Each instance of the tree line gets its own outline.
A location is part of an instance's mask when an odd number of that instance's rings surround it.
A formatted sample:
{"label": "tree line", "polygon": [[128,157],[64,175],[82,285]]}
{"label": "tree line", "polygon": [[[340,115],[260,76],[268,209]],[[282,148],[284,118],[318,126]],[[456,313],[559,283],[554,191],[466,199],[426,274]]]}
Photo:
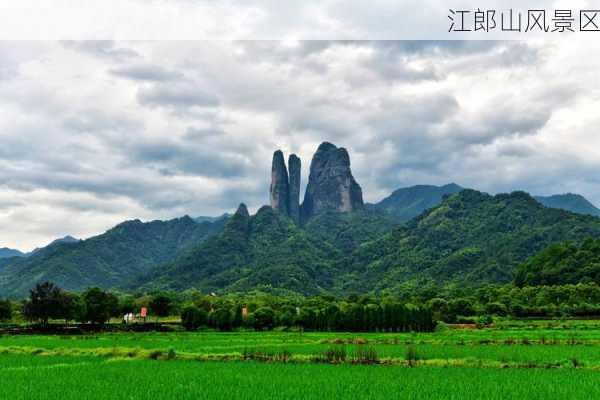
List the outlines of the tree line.
{"label": "tree line", "polygon": [[323,295],[306,297],[292,294],[278,295],[257,291],[242,294],[208,295],[195,291],[128,294],[110,292],[97,288],[90,288],[79,294],[63,290],[50,282],[35,285],[27,299],[20,303],[0,299],[0,321],[8,321],[15,314],[21,313],[21,318],[42,325],[47,325],[50,321],[67,323],[71,321],[101,325],[113,318],[121,318],[128,313],[137,313],[145,306],[152,317],[180,316],[182,324],[188,329],[207,327],[220,330],[245,329],[272,329],[276,327],[294,327],[308,330],[331,331],[426,331],[434,329],[437,320],[449,323],[475,322],[479,319],[493,317],[585,317],[600,316],[600,286],[594,283],[581,283],[573,285],[538,286],[490,285],[474,288],[457,285],[437,286],[431,283],[407,285],[400,290],[379,294],[357,294],[341,297]]}
{"label": "tree line", "polygon": [[[321,296],[305,298],[300,296],[277,296],[261,293],[219,296],[201,294],[197,292],[176,293],[160,292],[135,296],[108,292],[96,287],[90,288],[79,294],[66,291],[51,282],[36,284],[21,305],[21,315],[25,320],[44,326],[57,321],[67,324],[71,321],[100,325],[115,317],[122,317],[126,314],[139,312],[141,307],[147,307],[152,317],[165,317],[180,314],[182,326],[190,330],[207,327],[225,331],[240,328],[266,330],[278,327],[294,327],[307,330],[330,331],[387,331],[391,332],[410,331],[432,331],[436,324],[431,309],[424,305],[403,304],[392,300],[353,296],[341,300],[330,296]],[[0,300],[0,320],[9,320],[12,316],[12,302]]]}

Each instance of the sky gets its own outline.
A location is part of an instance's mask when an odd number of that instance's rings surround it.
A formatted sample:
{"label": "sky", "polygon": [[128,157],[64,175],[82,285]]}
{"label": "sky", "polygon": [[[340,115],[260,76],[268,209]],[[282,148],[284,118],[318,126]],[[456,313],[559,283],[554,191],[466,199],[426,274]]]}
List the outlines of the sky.
{"label": "sky", "polygon": [[522,190],[541,195],[576,192],[600,206],[600,83],[596,75],[600,65],[599,41],[559,40],[547,41],[287,41],[86,41],[0,42],[0,245],[27,251],[68,234],[81,238],[98,234],[127,219],[167,219],[182,216],[216,215],[232,211],[243,201],[252,211],[267,203],[272,152],[277,149],[300,155],[305,185],[310,160],[319,143],[326,140],[349,149],[353,173],[367,201],[376,202],[398,188],[412,185],[454,183],[492,193]]}

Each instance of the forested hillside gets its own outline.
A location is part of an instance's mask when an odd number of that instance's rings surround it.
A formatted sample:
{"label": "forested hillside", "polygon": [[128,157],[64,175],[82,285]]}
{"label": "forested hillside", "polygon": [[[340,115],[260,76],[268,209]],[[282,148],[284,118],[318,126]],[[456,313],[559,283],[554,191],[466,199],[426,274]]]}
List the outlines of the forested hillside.
{"label": "forested hillside", "polygon": [[156,268],[153,273],[137,282],[146,286],[179,290],[193,287],[205,291],[245,291],[258,288],[267,289],[279,289],[302,293],[318,293],[327,291],[335,282],[338,273],[333,268],[334,260],[342,258],[363,242],[380,236],[391,224],[380,216],[363,211],[345,214],[337,213],[326,213],[315,218],[303,229],[294,224],[292,220],[267,206],[263,207],[254,216],[250,216],[243,204],[229,220],[222,233],[197,246],[171,263]]}
{"label": "forested hillside", "polygon": [[600,284],[600,240],[588,239],[579,245],[571,242],[559,243],[551,245],[519,266],[515,279],[515,284],[519,286],[550,285],[586,283],[592,283]]}
{"label": "forested hillside", "polygon": [[568,240],[578,242],[590,237],[600,237],[600,219],[543,206],[526,193],[518,192],[493,196],[472,190],[465,190],[449,197],[439,205],[380,239],[362,245],[344,264],[348,273],[340,279],[338,290],[380,290],[389,289],[408,281],[431,280],[438,282],[454,281],[469,285],[476,285],[488,282],[502,283],[511,281],[518,264],[552,243]]}
{"label": "forested hillside", "polygon": [[23,296],[35,283],[50,280],[69,290],[80,290],[90,286],[98,286],[104,288],[119,287],[154,266],[171,260],[182,250],[203,240],[207,237],[220,231],[224,221],[213,223],[206,222],[197,223],[188,216],[168,221],[154,221],[146,223],[136,220],[123,222],[103,234],[86,240],[74,242],[56,242],[35,252],[30,257],[17,259],[0,269],[0,295]]}

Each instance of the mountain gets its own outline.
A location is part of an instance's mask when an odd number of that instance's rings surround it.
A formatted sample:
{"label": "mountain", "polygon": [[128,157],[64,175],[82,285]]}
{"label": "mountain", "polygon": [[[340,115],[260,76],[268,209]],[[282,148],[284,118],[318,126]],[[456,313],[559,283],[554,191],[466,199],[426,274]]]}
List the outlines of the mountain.
{"label": "mountain", "polygon": [[272,160],[270,193],[270,205],[273,210],[291,218],[296,224],[305,223],[314,216],[326,211],[349,212],[359,210],[364,207],[361,188],[355,180],[351,172],[349,155],[345,148],[339,148],[328,142],[322,142],[311,160],[309,176],[303,203],[299,204],[301,180],[301,160],[295,154],[291,154],[288,159],[289,175],[282,151],[278,150],[274,152]]}
{"label": "mountain", "polygon": [[141,285],[147,288],[178,290],[195,288],[204,292],[245,291],[253,289],[290,291],[309,294],[324,293],[331,288],[339,272],[332,268],[334,261],[340,259],[354,251],[360,244],[378,237],[393,226],[379,214],[359,210],[353,213],[325,212],[316,216],[303,228],[296,225],[292,219],[268,206],[264,206],[252,217],[243,203],[229,220],[221,233],[196,246],[173,261],[155,268],[149,275],[138,280],[133,286]]}
{"label": "mountain", "polygon": [[600,216],[600,210],[591,203],[584,197],[578,194],[569,193],[565,194],[548,196],[535,196],[536,200],[547,207],[562,209],[576,213],[589,215]]}
{"label": "mountain", "polygon": [[600,237],[600,219],[543,206],[525,192],[516,192],[493,196],[473,190],[464,190],[444,198],[441,203],[403,225],[395,225],[382,213],[370,210],[360,210],[344,213],[331,210],[314,215],[304,226],[299,227],[287,216],[266,206],[251,217],[243,205],[229,221],[221,233],[196,246],[170,263],[157,267],[137,283],[144,287],[177,290],[196,288],[202,291],[228,292],[245,291],[254,289],[288,291],[310,294],[323,293],[346,294],[350,293],[392,291],[405,285],[418,285],[426,282],[449,283],[473,286],[489,283],[506,283],[511,281],[519,264],[553,243],[567,240],[581,244],[587,237]]}
{"label": "mountain", "polygon": [[[199,217],[200,224],[188,216],[168,221],[127,221],[98,236],[84,240],[65,237],[25,257],[0,258],[0,296],[23,296],[35,282],[50,280],[69,290],[80,290],[90,286],[131,290],[182,290],[195,288],[205,292],[241,292],[256,289],[281,293],[340,294],[367,292],[391,292],[429,283],[450,283],[466,286],[517,281],[522,283],[555,281],[595,280],[595,257],[588,254],[596,248],[580,244],[586,239],[600,237],[600,218],[545,206],[525,192],[491,195],[449,184],[444,186],[417,186],[399,189],[377,204],[364,206],[361,188],[352,175],[348,151],[325,141],[318,148],[312,160],[304,200],[300,206],[300,158],[291,154],[286,165],[282,151],[273,154],[269,197],[272,206],[263,206],[252,217],[243,203],[233,216]],[[577,203],[562,201],[581,213],[580,198]],[[560,251],[548,246],[566,241]],[[578,197],[569,195],[562,200]]]}
{"label": "mountain", "polygon": [[46,246],[44,247],[40,247],[36,248],[30,252],[24,255],[29,256],[36,253],[45,248],[49,246],[52,246],[61,243],[68,244],[72,243],[76,243],[80,240],[68,235],[61,238],[56,239]]}
{"label": "mountain", "polygon": [[586,237],[600,237],[600,219],[543,206],[526,193],[518,192],[493,196],[472,190],[464,190],[448,197],[440,204],[377,240],[361,245],[348,259],[341,261],[347,276],[341,276],[337,287],[338,291],[386,290],[407,282],[432,281],[441,282],[455,282],[465,285],[510,282],[517,267],[521,262],[552,243],[568,240],[581,243]]}
{"label": "mountain", "polygon": [[568,242],[552,244],[520,265],[515,276],[515,285],[520,286],[575,284],[589,282],[600,284],[600,240],[588,239],[579,245]]}
{"label": "mountain", "polygon": [[17,257],[21,257],[25,256],[25,254],[18,250],[5,247],[4,248],[0,248],[0,259],[6,258]]}
{"label": "mountain", "polygon": [[187,216],[169,221],[155,221],[144,223],[138,220],[126,221],[98,236],[75,242],[71,240],[58,240],[25,258],[19,259],[5,266],[0,272],[0,296],[22,296],[37,282],[49,280],[68,290],[82,290],[89,286],[98,286],[104,288],[111,288],[123,286],[139,275],[144,273],[154,266],[174,259],[178,252],[198,243],[221,230],[225,222],[197,223]]}
{"label": "mountain", "polygon": [[172,262],[156,268],[147,276],[140,279],[136,283],[152,288],[180,290],[194,287],[203,291],[243,291],[259,287],[265,289],[273,288],[305,293],[322,293],[332,286],[337,273],[332,267],[334,261],[345,257],[366,241],[375,239],[389,230],[394,224],[381,213],[363,210],[362,191],[351,174],[349,156],[346,150],[324,141],[318,148],[311,162],[310,173],[303,204],[299,206],[301,160],[293,154],[288,158],[289,175],[282,152],[278,150],[273,153],[269,194],[271,206],[263,206],[254,216],[250,216],[245,205],[241,204],[236,213],[229,219],[222,233],[197,246]]}
{"label": "mountain", "polygon": [[301,206],[301,220],[305,222],[315,215],[328,210],[343,212],[349,212],[360,210],[364,207],[361,187],[355,180],[351,172],[349,154],[345,148],[339,148],[329,142],[323,142],[318,148],[311,161],[309,177],[303,202]]}
{"label": "mountain", "polygon": [[212,223],[217,222],[223,220],[225,220],[231,216],[231,214],[227,213],[225,213],[221,215],[216,217],[205,216],[201,216],[194,218],[194,221],[198,223],[206,222],[210,222]]}
{"label": "mountain", "polygon": [[445,196],[453,194],[462,190],[463,188],[456,184],[452,183],[443,186],[423,185],[419,185],[397,189],[389,196],[375,204],[369,205],[369,208],[385,212],[391,216],[397,221],[401,222],[405,222],[417,216],[427,210],[440,204]]}

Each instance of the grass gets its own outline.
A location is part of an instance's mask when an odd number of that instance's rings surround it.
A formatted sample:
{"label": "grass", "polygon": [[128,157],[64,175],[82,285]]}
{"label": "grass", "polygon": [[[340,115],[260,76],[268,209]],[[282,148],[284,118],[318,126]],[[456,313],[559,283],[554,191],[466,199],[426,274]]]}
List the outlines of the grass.
{"label": "grass", "polygon": [[10,383],[0,385],[0,398],[31,399],[57,398],[81,398],[80,388],[86,388],[86,398],[370,398],[480,398],[484,399],[517,398],[594,398],[600,395],[600,329],[597,321],[537,321],[517,322],[505,321],[491,328],[476,330],[445,329],[428,334],[363,333],[237,332],[104,333],[81,336],[0,336],[0,381]]}
{"label": "grass", "polygon": [[0,380],[11,384],[0,385],[0,398],[23,399],[80,399],[84,392],[86,399],[113,399],[117,398],[136,399],[220,399],[335,399],[354,398],[377,399],[401,398],[420,399],[555,399],[597,398],[600,394],[597,372],[580,370],[441,368],[437,367],[405,368],[356,365],[300,364],[241,362],[219,363],[215,362],[126,360],[106,360],[98,358],[5,356],[1,356]]}

